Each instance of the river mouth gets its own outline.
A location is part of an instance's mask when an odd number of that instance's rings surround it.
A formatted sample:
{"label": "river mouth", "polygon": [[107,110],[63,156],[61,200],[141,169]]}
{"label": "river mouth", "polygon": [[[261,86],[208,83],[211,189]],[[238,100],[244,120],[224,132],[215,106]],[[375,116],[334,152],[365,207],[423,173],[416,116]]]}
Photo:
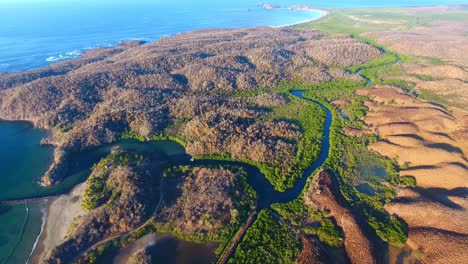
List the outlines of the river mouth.
{"label": "river mouth", "polygon": [[156,155],[161,159],[168,162],[189,161],[189,157],[181,145],[172,141],[159,141],[141,142],[134,140],[123,140],[113,144],[93,149],[79,153],[71,154],[72,161],[68,175],[62,183],[52,187],[43,187],[38,184],[39,177],[45,173],[53,160],[53,148],[39,144],[47,134],[45,130],[37,129],[27,122],[20,122],[0,121],[0,158],[2,169],[0,176],[0,224],[0,263],[26,263],[33,247],[37,240],[45,221],[48,206],[47,198],[24,202],[22,199],[38,198],[66,193],[85,180],[89,175],[92,165],[111,152],[114,148],[118,148],[136,151],[142,153],[151,153]]}
{"label": "river mouth", "polygon": [[[68,177],[59,185],[49,188],[39,186],[35,178],[31,176],[27,177],[20,173],[18,177],[31,188],[24,190],[15,188],[17,193],[0,196],[0,200],[24,199],[66,193],[79,183],[85,181],[91,171],[91,166],[117,148],[138,153],[155,155],[162,160],[171,164],[214,165],[230,164],[244,167],[248,173],[248,181],[257,194],[257,211],[269,207],[274,203],[287,203],[297,198],[303,190],[309,177],[317,169],[323,165],[328,156],[330,144],[329,142],[332,114],[327,108],[319,103],[302,97],[305,91],[291,91],[291,94],[320,106],[326,114],[326,119],[319,157],[310,166],[292,188],[282,192],[277,191],[264,175],[256,167],[240,162],[236,162],[209,160],[193,160],[185,151],[184,147],[173,141],[168,140],[143,142],[129,139],[119,141],[115,143],[78,153],[70,153],[70,160]],[[42,165],[41,170],[31,171],[35,177],[44,173],[51,162],[52,156],[52,149],[40,145],[40,140],[46,135],[44,131],[35,129],[28,124],[13,122],[0,122],[0,132],[12,136],[9,138],[18,138],[19,133],[29,133],[33,135],[26,142],[39,153],[39,161]],[[41,219],[44,214],[39,214],[30,221],[41,223]],[[16,164],[12,161],[11,168],[15,167],[20,163],[24,164],[28,162],[20,159]],[[32,242],[32,240],[21,236],[17,240]],[[9,218],[19,220],[21,215]],[[29,228],[26,221],[22,228]],[[40,230],[36,230],[33,234],[37,236]],[[2,130],[2,125],[11,128]],[[7,157],[7,151],[2,154]],[[23,157],[31,156],[29,153]]]}

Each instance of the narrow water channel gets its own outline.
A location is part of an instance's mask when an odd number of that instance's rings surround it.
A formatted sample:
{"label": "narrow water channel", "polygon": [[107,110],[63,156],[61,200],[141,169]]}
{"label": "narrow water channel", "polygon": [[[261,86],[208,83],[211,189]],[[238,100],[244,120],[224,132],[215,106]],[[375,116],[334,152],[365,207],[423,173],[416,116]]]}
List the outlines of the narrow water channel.
{"label": "narrow water channel", "polygon": [[[75,154],[69,159],[74,161],[70,166],[70,177],[62,184],[49,189],[38,186],[34,177],[42,174],[50,163],[52,152],[50,148],[40,146],[40,139],[45,136],[45,132],[32,128],[28,123],[0,122],[0,130],[5,134],[4,141],[8,143],[7,136],[18,139],[20,134],[25,145],[23,149],[16,149],[18,156],[8,164],[7,169],[11,172],[7,175],[0,176],[0,181],[10,182],[8,186],[15,186],[19,183],[26,187],[14,188],[12,192],[7,190],[11,189],[2,183],[4,189],[3,198],[0,193],[0,200],[19,199],[65,193],[77,184],[85,180],[90,171],[90,167],[101,158],[105,156],[115,147],[127,150],[137,151],[141,153],[149,152],[154,153],[160,153],[161,157],[175,164],[212,165],[220,165],[233,164],[245,167],[249,175],[248,181],[256,192],[258,201],[258,210],[269,207],[274,203],[286,203],[293,200],[299,196],[305,186],[309,176],[326,161],[329,151],[329,139],[332,116],[329,110],[317,102],[309,101],[320,106],[326,112],[326,119],[319,157],[304,173],[302,178],[297,181],[294,187],[284,192],[276,191],[273,186],[268,180],[256,167],[240,162],[236,162],[205,160],[197,160],[192,162],[190,157],[182,146],[172,141],[160,141],[140,142],[133,140],[125,140],[82,153]],[[8,263],[23,262],[27,259],[27,251],[31,249],[40,232],[44,212],[33,206],[35,214],[26,211],[24,205],[17,204],[8,215],[5,211],[2,216],[10,222],[19,224],[16,231],[6,239],[7,230],[0,231],[0,248],[4,245],[4,251],[0,250],[0,254],[4,257],[3,261]],[[24,252],[25,257],[22,261],[15,257],[14,262],[10,262],[13,252]],[[304,91],[291,91],[293,95],[303,99]],[[36,163],[41,165],[30,169],[29,173],[25,173],[24,169]],[[35,156],[33,160],[21,159],[21,155]],[[2,148],[4,152],[3,156],[8,157],[9,149]],[[15,172],[15,166],[23,169]]]}

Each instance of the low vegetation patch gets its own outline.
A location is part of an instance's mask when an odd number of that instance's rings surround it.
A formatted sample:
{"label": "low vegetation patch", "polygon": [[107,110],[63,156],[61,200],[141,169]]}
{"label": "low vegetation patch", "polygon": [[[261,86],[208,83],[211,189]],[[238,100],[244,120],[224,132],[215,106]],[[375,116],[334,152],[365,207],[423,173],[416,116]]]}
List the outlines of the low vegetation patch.
{"label": "low vegetation patch", "polygon": [[209,167],[178,166],[168,168],[164,173],[164,178],[163,198],[166,204],[156,218],[159,231],[170,232],[188,240],[200,242],[215,241],[220,242],[220,248],[224,248],[228,244],[235,233],[245,221],[254,208],[255,193],[246,180],[247,173],[240,167],[228,166],[221,167],[217,166]]}
{"label": "low vegetation patch", "polygon": [[280,216],[291,224],[301,229],[305,234],[317,236],[319,240],[328,245],[335,247],[341,246],[343,242],[343,236],[331,218],[327,217],[326,212],[316,211],[305,205],[301,196],[291,202],[284,204],[273,204],[272,207]]}
{"label": "low vegetation patch", "polygon": [[287,226],[283,223],[277,221],[269,209],[265,209],[259,212],[258,217],[251,227],[247,231],[243,240],[238,246],[234,256],[229,261],[229,263],[294,263],[300,253],[301,242],[299,236]]}

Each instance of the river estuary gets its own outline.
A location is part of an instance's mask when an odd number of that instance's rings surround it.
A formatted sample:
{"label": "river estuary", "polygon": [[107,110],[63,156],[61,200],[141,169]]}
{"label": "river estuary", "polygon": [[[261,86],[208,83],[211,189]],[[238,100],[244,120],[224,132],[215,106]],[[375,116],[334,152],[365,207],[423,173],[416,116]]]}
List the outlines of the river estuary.
{"label": "river estuary", "polygon": [[[257,210],[270,207],[272,203],[285,203],[293,200],[299,196],[306,184],[308,177],[326,161],[330,148],[329,140],[332,115],[328,109],[319,103],[311,101],[321,107],[326,114],[326,119],[319,157],[304,173],[302,178],[297,181],[294,187],[284,192],[276,191],[273,186],[257,168],[240,162],[201,160],[191,161],[191,157],[185,153],[185,149],[180,145],[172,141],[160,141],[140,142],[133,140],[124,140],[117,143],[74,155],[71,171],[67,180],[57,186],[50,188],[41,187],[37,183],[37,176],[44,173],[52,160],[52,148],[40,145],[40,140],[46,136],[46,132],[32,127],[29,123],[21,122],[0,122],[1,145],[11,147],[0,148],[1,160],[11,161],[5,163],[2,178],[6,184],[0,184],[0,200],[17,200],[11,204],[4,204],[0,209],[0,220],[3,224],[0,228],[0,263],[21,263],[27,262],[33,248],[37,243],[37,239],[43,228],[48,206],[47,198],[25,202],[17,201],[22,199],[54,195],[66,193],[79,183],[83,182],[89,174],[91,166],[117,146],[122,149],[146,153],[159,154],[162,159],[167,159],[170,163],[201,165],[219,165],[228,164],[244,166],[249,174],[248,181],[257,194]],[[293,95],[302,98],[304,91],[291,91]],[[14,160],[22,160],[25,164],[18,167]],[[191,250],[195,246],[186,246],[181,249],[187,248]],[[183,243],[178,245],[192,245]],[[185,252],[178,252],[183,256]]]}

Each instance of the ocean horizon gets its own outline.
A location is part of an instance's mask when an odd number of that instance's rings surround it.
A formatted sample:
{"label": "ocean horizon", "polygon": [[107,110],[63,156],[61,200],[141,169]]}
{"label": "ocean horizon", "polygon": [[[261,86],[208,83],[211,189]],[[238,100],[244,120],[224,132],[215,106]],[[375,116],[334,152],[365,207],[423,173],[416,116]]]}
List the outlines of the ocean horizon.
{"label": "ocean horizon", "polygon": [[[212,0],[204,0],[195,2],[187,0],[163,1],[136,0],[132,1],[117,0],[113,1],[107,0],[96,1],[88,0],[0,0],[0,73],[33,70],[58,62],[78,58],[88,50],[113,46],[123,41],[140,40],[147,42],[155,41],[163,37],[200,29],[222,28],[226,29],[265,26],[274,27],[295,24],[317,19],[324,14],[322,10],[333,8],[418,6],[467,3],[467,0],[400,0],[375,2],[370,0],[354,1],[337,0],[332,3],[316,1],[303,1],[291,0],[262,2],[279,5],[282,7],[268,10],[259,5],[259,0],[242,0],[221,2]],[[52,149],[41,146],[39,141],[46,136],[45,131],[35,129],[29,124],[22,122],[0,122],[0,163],[4,164],[2,178],[3,189],[0,196],[0,200],[37,196],[46,194],[45,189],[37,184],[37,179],[44,174],[53,159]],[[14,204],[0,212],[0,221],[3,225],[0,229],[0,263],[26,263],[37,245],[38,238],[43,230],[45,224],[47,204],[27,203]],[[318,10],[291,10],[287,7],[303,3]],[[77,177],[57,187],[66,190],[79,181]],[[87,171],[82,170],[83,175],[87,176]]]}
{"label": "ocean horizon", "polygon": [[214,28],[238,28],[262,26],[279,26],[299,23],[320,18],[323,12],[315,10],[288,10],[287,7],[298,4],[305,4],[315,8],[399,6],[434,5],[445,3],[455,4],[464,3],[459,0],[442,1],[438,0],[388,1],[336,1],[332,3],[325,3],[318,1],[299,1],[291,0],[262,2],[282,6],[278,9],[267,10],[259,5],[260,1],[245,0],[220,2],[209,0],[194,2],[185,0],[173,1],[159,1],[137,0],[130,2],[121,0],[113,1],[103,0],[98,2],[85,0],[81,1],[47,0],[0,0],[0,68],[0,72],[24,71],[43,67],[56,62],[80,57],[87,50],[98,48],[113,46],[122,41],[134,40],[155,41],[162,37],[199,29]]}

